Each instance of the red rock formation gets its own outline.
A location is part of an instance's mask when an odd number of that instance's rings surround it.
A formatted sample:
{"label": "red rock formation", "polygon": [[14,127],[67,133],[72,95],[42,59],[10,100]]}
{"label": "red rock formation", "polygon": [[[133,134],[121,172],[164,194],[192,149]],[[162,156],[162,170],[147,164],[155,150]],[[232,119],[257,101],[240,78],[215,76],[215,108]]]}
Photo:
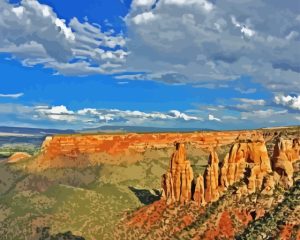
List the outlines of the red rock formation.
{"label": "red rock formation", "polygon": [[229,185],[228,179],[227,177],[228,167],[229,153],[227,153],[223,161],[223,162],[220,174],[220,187],[223,189],[221,190],[226,190]]}
{"label": "red rock formation", "polygon": [[287,188],[293,185],[293,175],[294,171],[293,164],[296,161],[300,159],[300,148],[299,141],[298,139],[290,140],[286,140],[282,138],[278,138],[274,148],[272,160],[273,169],[275,170],[278,175],[279,181],[283,186]]}
{"label": "red rock formation", "polygon": [[104,163],[115,164],[119,164],[123,162],[133,162],[143,160],[143,155],[147,149],[160,149],[171,148],[174,142],[179,140],[183,142],[191,143],[197,148],[209,148],[212,146],[220,146],[233,143],[239,135],[246,137],[252,134],[253,131],[231,131],[226,132],[207,132],[181,133],[131,134],[112,134],[108,135],[96,134],[85,134],[63,135],[55,136],[46,138],[42,146],[42,152],[35,164],[35,168],[41,169],[52,168],[73,167],[86,166]]}
{"label": "red rock formation", "polygon": [[246,142],[235,143],[232,147],[228,156],[225,157],[222,169],[221,170],[221,184],[222,188],[226,188],[230,185],[241,180],[244,176],[247,169],[250,171],[248,181],[249,181],[248,188],[250,192],[254,192],[257,189],[261,189],[264,176],[271,171],[270,159],[269,159],[266,146],[264,140],[261,138],[256,137]]}
{"label": "red rock formation", "polygon": [[187,161],[185,147],[183,143],[176,143],[176,149],[172,156],[169,167],[168,173],[164,174],[163,179],[163,183],[164,195],[168,203],[174,201],[184,203],[190,200],[192,196],[191,189],[191,185],[193,178],[193,171],[188,160]]}
{"label": "red rock formation", "polygon": [[193,200],[197,203],[198,206],[205,206],[206,204],[205,199],[205,195],[204,180],[202,175],[200,175],[195,179],[194,180],[195,188],[193,196]]}
{"label": "red rock formation", "polygon": [[163,191],[162,195],[162,199],[166,199],[168,204],[169,203],[175,202],[174,186],[173,181],[173,180],[171,172],[167,172],[166,174],[163,174],[162,179],[162,184],[161,184]]}
{"label": "red rock formation", "polygon": [[248,185],[248,189],[250,193],[254,192],[257,190],[261,190],[263,181],[265,175],[271,172],[272,172],[271,165],[266,146],[264,141],[262,139],[261,141],[253,142],[248,145],[249,147],[249,155],[247,159],[247,163],[251,163],[254,165],[249,169],[251,169],[251,173],[249,178],[248,179],[249,183]]}
{"label": "red rock formation", "polygon": [[25,152],[17,152],[15,153],[11,156],[9,158],[7,162],[10,163],[15,163],[25,159],[27,159],[33,156],[31,156],[31,155]]}
{"label": "red rock formation", "polygon": [[219,196],[218,188],[219,184],[218,182],[219,176],[219,161],[217,153],[215,151],[211,151],[209,158],[208,165],[208,166],[205,172],[205,198],[206,202],[210,202],[218,200]]}
{"label": "red rock formation", "polygon": [[247,143],[235,143],[232,147],[228,156],[223,165],[223,169],[221,169],[222,176],[221,176],[223,184],[228,183],[226,184],[231,185],[236,182],[240,180],[244,175],[244,173],[246,165]]}

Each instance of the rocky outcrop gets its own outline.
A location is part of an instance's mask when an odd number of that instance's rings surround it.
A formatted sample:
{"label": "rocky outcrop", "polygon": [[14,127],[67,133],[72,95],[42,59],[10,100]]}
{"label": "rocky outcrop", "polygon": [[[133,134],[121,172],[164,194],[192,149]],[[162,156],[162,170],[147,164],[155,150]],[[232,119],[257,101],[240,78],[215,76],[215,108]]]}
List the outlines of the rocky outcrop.
{"label": "rocky outcrop", "polygon": [[260,141],[250,143],[249,146],[249,155],[247,159],[247,161],[250,165],[250,177],[248,177],[248,187],[249,193],[250,193],[261,190],[264,178],[267,174],[272,172],[270,159],[268,155],[267,149],[264,141],[260,139]]}
{"label": "rocky outcrop", "polygon": [[208,165],[208,166],[205,172],[205,198],[206,202],[212,202],[218,200],[219,196],[218,188],[219,184],[219,180],[218,182],[219,176],[219,161],[217,153],[215,151],[211,151],[209,158]]}
{"label": "rocky outcrop", "polygon": [[223,189],[221,190],[226,190],[229,185],[228,178],[228,167],[229,153],[227,153],[223,161],[223,162],[220,174],[220,187]]}
{"label": "rocky outcrop", "polygon": [[267,195],[273,195],[276,183],[273,175],[269,174],[271,175],[267,175],[264,180],[263,189],[261,192],[262,194]]}
{"label": "rocky outcrop", "polygon": [[175,198],[174,187],[173,180],[171,172],[168,172],[164,174],[163,173],[161,186],[163,190],[162,195],[162,199],[166,199],[168,204],[171,203],[175,202]]}
{"label": "rocky outcrop", "polygon": [[7,162],[10,163],[16,163],[22,160],[27,159],[33,156],[25,152],[17,152],[15,153],[11,156],[9,158]]}
{"label": "rocky outcrop", "polygon": [[293,184],[293,176],[294,170],[293,163],[300,159],[300,148],[299,139],[290,140],[279,137],[276,142],[275,145],[273,153],[272,162],[273,168],[276,173],[277,173],[279,180],[280,184],[287,188],[292,186]]}
{"label": "rocky outcrop", "polygon": [[256,137],[243,142],[235,143],[232,147],[229,153],[225,158],[221,170],[221,177],[220,175],[221,182],[221,186],[224,190],[229,186],[239,181],[245,177],[245,173],[247,175],[248,187],[249,192],[254,192],[258,189],[261,189],[264,176],[271,171],[271,166],[270,161],[265,143],[263,139]]}
{"label": "rocky outcrop", "polygon": [[224,187],[228,187],[228,185],[231,185],[238,181],[243,177],[246,165],[246,159],[247,149],[248,151],[247,143],[235,143],[232,147],[229,153],[230,154],[226,156],[224,160],[223,167],[221,170],[222,176],[221,175],[222,180],[222,184],[224,184]]}
{"label": "rocky outcrop", "polygon": [[197,204],[199,206],[205,206],[206,204],[205,198],[205,194],[204,179],[202,175],[200,175],[194,179],[195,188],[194,190],[193,199]]}
{"label": "rocky outcrop", "polygon": [[40,156],[36,159],[35,168],[39,169],[73,167],[82,167],[104,163],[115,164],[119,164],[123,162],[134,162],[143,160],[144,154],[149,150],[171,149],[175,141],[190,143],[193,147],[201,149],[207,149],[213,146],[220,146],[233,143],[239,135],[246,136],[251,135],[254,131],[229,131],[227,132],[205,132],[183,133],[159,133],[137,134],[133,133],[125,134],[85,134],[59,135],[46,138],[42,146],[42,150]]}
{"label": "rocky outcrop", "polygon": [[[297,205],[297,199],[299,199],[299,176],[300,164],[298,148],[298,141],[286,140],[277,143],[274,150],[274,141],[279,133],[268,136],[269,142],[266,143],[262,137],[255,135],[248,138],[238,138],[224,158],[220,168],[218,168],[219,162],[216,151],[211,151],[206,170],[203,176],[196,173],[192,186],[192,201],[188,203],[169,206],[165,201],[158,201],[154,204],[163,206],[153,210],[153,215],[146,205],[142,215],[134,216],[135,222],[141,226],[137,233],[142,233],[146,236],[167,239],[215,239],[219,237],[226,239],[245,239],[274,238],[278,237],[283,225],[290,224],[292,232],[286,238],[298,239],[299,233],[299,217],[299,209]],[[287,162],[291,162],[294,170],[293,176],[294,184],[291,188],[284,190],[278,185],[284,176],[288,174]],[[163,185],[168,197],[164,194],[165,198],[175,199],[172,174],[169,170],[163,177]],[[186,159],[185,155],[176,150],[171,162],[176,159],[175,155],[184,156],[179,159]],[[130,232],[138,228],[135,224],[130,228]],[[274,152],[271,162],[268,154]],[[217,149],[219,153],[224,154],[224,149]],[[148,220],[141,223],[142,216]],[[218,193],[221,197],[217,202],[210,204],[218,199]],[[203,170],[196,165],[195,169]],[[142,234],[134,234],[134,238]],[[149,231],[145,232],[145,225]],[[159,211],[164,207],[164,212]],[[297,136],[293,133],[292,137]],[[282,162],[283,166],[278,163]],[[152,225],[148,222],[152,221]],[[282,175],[279,175],[280,170]]]}
{"label": "rocky outcrop", "polygon": [[167,173],[163,175],[163,184],[162,188],[164,189],[164,195],[168,203],[169,202],[175,202],[173,201],[184,203],[192,199],[191,185],[193,180],[193,171],[190,165],[190,163],[187,159],[186,154],[185,147],[183,143],[175,143],[176,149],[172,156],[171,161],[170,159],[169,169]]}
{"label": "rocky outcrop", "polygon": [[[183,143],[176,143],[176,150],[172,156],[169,166],[168,172],[162,176],[163,197],[169,202],[187,202],[193,198],[200,206],[212,202],[217,201],[222,193],[232,184],[243,181],[243,187],[239,187],[237,193],[237,198],[239,198],[247,193],[252,193],[263,189],[266,194],[272,192],[274,179],[267,175],[272,172],[270,161],[265,143],[263,139],[254,136],[252,139],[233,144],[229,153],[225,156],[222,167],[219,170],[219,159],[216,151],[211,150],[208,161],[208,165],[206,169],[203,178],[201,175],[194,179],[194,187],[192,192],[191,184],[193,179],[193,171],[187,158],[185,148]],[[265,182],[263,187],[264,178]]]}

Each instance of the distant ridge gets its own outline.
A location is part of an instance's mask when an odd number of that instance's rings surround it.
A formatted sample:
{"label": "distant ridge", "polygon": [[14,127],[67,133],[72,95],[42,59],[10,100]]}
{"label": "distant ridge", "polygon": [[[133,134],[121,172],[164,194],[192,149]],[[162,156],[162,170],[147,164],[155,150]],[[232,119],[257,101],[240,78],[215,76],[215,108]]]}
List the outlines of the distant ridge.
{"label": "distant ridge", "polygon": [[76,131],[72,130],[68,130],[50,129],[36,128],[18,127],[12,127],[0,126],[0,133],[15,134],[22,134],[35,135],[39,135],[43,136],[46,135],[63,134],[67,134],[76,133]]}
{"label": "distant ridge", "polygon": [[102,127],[92,128],[87,128],[80,131],[78,131],[84,133],[103,132],[126,132],[124,133],[131,132],[143,133],[154,132],[185,132],[204,131],[213,131],[212,129],[196,128],[167,128],[153,127],[133,126],[100,126]]}

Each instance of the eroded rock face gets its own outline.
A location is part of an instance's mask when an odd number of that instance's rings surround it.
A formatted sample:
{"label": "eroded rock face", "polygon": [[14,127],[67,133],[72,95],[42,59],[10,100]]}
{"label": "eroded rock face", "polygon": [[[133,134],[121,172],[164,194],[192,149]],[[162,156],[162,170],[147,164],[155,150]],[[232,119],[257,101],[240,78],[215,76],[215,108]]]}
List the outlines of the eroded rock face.
{"label": "eroded rock face", "polygon": [[198,206],[206,206],[205,197],[204,179],[202,175],[199,175],[198,177],[194,179],[195,188],[193,196],[194,201],[198,204]]}
{"label": "eroded rock face", "polygon": [[246,170],[248,173],[248,186],[249,192],[254,192],[258,189],[261,189],[264,176],[268,173],[272,171],[270,161],[265,143],[262,138],[254,138],[254,140],[248,140],[248,142],[235,143],[230,150],[229,155],[225,157],[223,165],[221,169],[221,185],[224,189],[238,181],[244,178]]}
{"label": "eroded rock face", "polygon": [[241,179],[244,175],[246,164],[247,144],[248,143],[235,143],[232,147],[229,153],[224,161],[223,168],[221,169],[222,177],[221,175],[222,180],[222,184],[228,185],[226,187],[233,184]]}
{"label": "eroded rock face", "polygon": [[217,153],[215,151],[211,151],[209,158],[208,165],[208,166],[205,172],[205,198],[206,202],[210,202],[218,200],[219,196],[218,185],[219,187],[219,180],[218,182],[219,176],[219,161]]}
{"label": "eroded rock face", "polygon": [[249,156],[247,160],[247,162],[252,163],[253,165],[250,169],[250,176],[248,179],[248,189],[250,193],[261,190],[263,182],[264,177],[267,174],[272,172],[270,159],[268,155],[267,149],[264,141],[259,141],[255,142],[249,143]]}
{"label": "eroded rock face", "polygon": [[173,180],[171,172],[166,172],[168,173],[163,174],[162,179],[162,184],[161,184],[163,189],[162,198],[167,200],[167,203],[171,203],[175,201],[174,187]]}
{"label": "eroded rock face", "polygon": [[[219,166],[219,159],[216,151],[212,150],[210,154],[207,167],[203,176],[199,175],[193,180],[193,171],[187,158],[185,148],[183,143],[176,143],[176,149],[171,158],[168,172],[162,176],[163,197],[168,203],[177,202],[186,202],[192,199],[197,202],[197,206],[203,206],[208,203],[217,201],[230,185],[237,183],[238,188],[236,194],[238,200],[244,195],[259,192],[264,195],[272,195],[276,185],[279,181],[285,186],[289,187],[293,184],[292,180],[293,174],[293,165],[299,157],[299,141],[294,140],[290,142],[279,140],[275,147],[273,159],[273,165],[275,172],[272,171],[270,158],[269,158],[265,142],[262,138],[256,136],[251,139],[238,140],[242,142],[234,143],[229,152],[225,157],[221,169]],[[191,185],[194,181],[193,190]]]}
{"label": "eroded rock face", "polygon": [[188,160],[187,161],[185,147],[183,143],[175,143],[176,149],[171,158],[168,172],[163,176],[163,184],[164,194],[167,202],[175,202],[173,201],[184,203],[188,201],[192,198],[191,186],[193,178],[193,171]]}
{"label": "eroded rock face", "polygon": [[225,132],[206,132],[184,133],[156,133],[136,134],[132,133],[124,134],[87,134],[59,135],[46,138],[42,146],[42,150],[40,155],[37,159],[35,165],[31,168],[42,170],[50,168],[83,167],[105,163],[114,164],[119,164],[123,162],[130,163],[143,160],[144,153],[151,149],[155,150],[171,148],[175,141],[188,142],[193,144],[196,148],[203,149],[207,149],[212,146],[220,146],[230,144],[239,136],[246,136],[255,131],[227,131]]}
{"label": "eroded rock face", "polygon": [[221,186],[223,190],[226,190],[228,188],[229,184],[227,176],[228,168],[229,153],[227,153],[223,161],[223,163],[220,174],[220,188]]}
{"label": "eroded rock face", "polygon": [[272,160],[272,163],[274,171],[279,175],[279,183],[285,187],[287,188],[292,186],[293,184],[293,175],[294,171],[293,164],[295,161],[299,160],[300,156],[299,157],[300,150],[299,139],[289,140],[284,139],[282,138],[278,138],[276,143],[274,149]]}

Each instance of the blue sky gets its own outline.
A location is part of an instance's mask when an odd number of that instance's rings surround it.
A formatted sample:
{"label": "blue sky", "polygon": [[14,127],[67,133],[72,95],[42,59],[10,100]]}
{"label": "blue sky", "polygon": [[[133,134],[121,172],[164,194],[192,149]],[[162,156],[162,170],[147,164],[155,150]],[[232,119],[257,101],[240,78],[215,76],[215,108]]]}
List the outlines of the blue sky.
{"label": "blue sky", "polygon": [[[51,0],[34,0],[12,1],[0,0],[0,35],[4,36],[0,41],[0,117],[1,125],[37,127],[72,128],[77,129],[107,125],[133,125],[166,127],[230,129],[253,128],[299,124],[300,118],[300,54],[297,50],[300,41],[299,16],[300,5],[294,1],[266,1],[262,3],[230,0],[221,2],[205,0],[111,0],[67,1]],[[267,16],[266,11],[272,13],[272,19]]]}

